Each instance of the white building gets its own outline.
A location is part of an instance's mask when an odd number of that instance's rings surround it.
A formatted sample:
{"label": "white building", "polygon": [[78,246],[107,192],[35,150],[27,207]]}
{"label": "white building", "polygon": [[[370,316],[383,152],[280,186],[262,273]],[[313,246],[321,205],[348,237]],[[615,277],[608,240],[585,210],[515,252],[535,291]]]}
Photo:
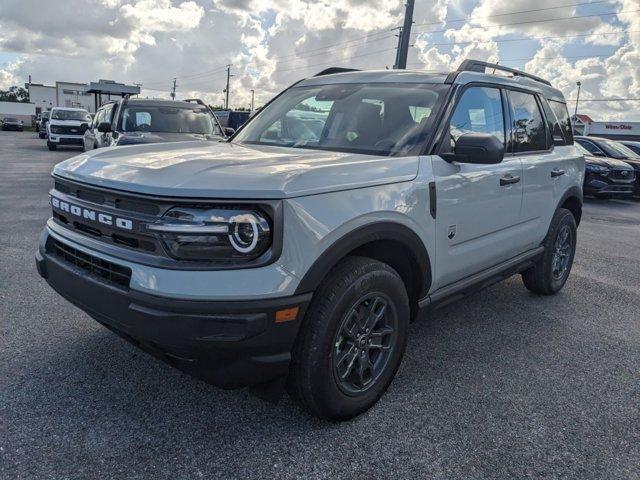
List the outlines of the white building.
{"label": "white building", "polygon": [[579,135],[583,135],[607,138],[615,140],[629,140],[640,141],[640,122],[596,122],[587,115],[579,114],[572,117],[572,121],[574,128],[574,132]]}
{"label": "white building", "polygon": [[56,87],[52,86],[47,86],[40,84],[25,84],[28,91],[30,100],[35,106],[36,115],[41,113],[41,112],[50,110],[55,106],[57,106]]}
{"label": "white building", "polygon": [[30,102],[35,105],[36,114],[50,110],[54,107],[62,107],[83,108],[90,112],[95,112],[99,106],[107,101],[119,98],[126,94],[137,96],[140,92],[140,87],[127,85],[109,80],[100,80],[89,84],[72,82],[56,81],[55,86],[48,86],[40,84],[28,83],[24,85],[29,93]]}
{"label": "white building", "polygon": [[83,108],[90,112],[95,112],[94,105],[94,96],[86,91],[88,87],[87,84],[68,82],[62,82],[56,81],[56,105],[60,107],[79,108]]}

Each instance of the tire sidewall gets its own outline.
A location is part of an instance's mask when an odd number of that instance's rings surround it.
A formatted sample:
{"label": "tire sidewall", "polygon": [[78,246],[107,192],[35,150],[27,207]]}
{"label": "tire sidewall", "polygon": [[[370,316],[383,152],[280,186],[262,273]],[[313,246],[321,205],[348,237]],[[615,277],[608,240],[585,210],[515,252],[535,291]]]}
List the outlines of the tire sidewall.
{"label": "tire sidewall", "polygon": [[[367,409],[378,400],[388,387],[398,368],[406,346],[409,311],[408,298],[402,281],[395,272],[381,269],[371,271],[360,277],[341,293],[335,304],[322,323],[322,328],[317,338],[323,339],[312,353],[315,357],[312,362],[314,372],[318,377],[315,385],[320,404],[333,417],[350,418]],[[388,297],[397,316],[397,343],[384,371],[373,386],[361,394],[355,396],[346,394],[339,388],[334,374],[332,354],[336,333],[344,316],[363,296],[373,292],[382,293]]]}
{"label": "tire sidewall", "polygon": [[[562,289],[568,278],[572,268],[575,255],[577,239],[577,228],[575,220],[572,214],[568,210],[563,210],[559,213],[560,217],[547,242],[545,254],[545,260],[546,267],[545,272],[548,276],[548,281],[552,291],[556,292]],[[554,278],[552,265],[553,263],[553,256],[555,248],[555,243],[558,235],[565,224],[569,227],[571,238],[571,249],[568,266],[562,277],[558,279]]]}

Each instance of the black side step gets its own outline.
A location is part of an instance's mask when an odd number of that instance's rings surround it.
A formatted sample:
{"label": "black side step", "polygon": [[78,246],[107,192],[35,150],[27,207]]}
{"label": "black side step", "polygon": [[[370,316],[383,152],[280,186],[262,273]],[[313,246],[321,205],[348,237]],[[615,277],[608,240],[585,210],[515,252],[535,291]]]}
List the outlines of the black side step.
{"label": "black side step", "polygon": [[544,247],[540,246],[495,266],[446,286],[442,287],[419,301],[419,307],[421,311],[427,309],[433,309],[447,304],[506,279],[531,267],[544,254]]}

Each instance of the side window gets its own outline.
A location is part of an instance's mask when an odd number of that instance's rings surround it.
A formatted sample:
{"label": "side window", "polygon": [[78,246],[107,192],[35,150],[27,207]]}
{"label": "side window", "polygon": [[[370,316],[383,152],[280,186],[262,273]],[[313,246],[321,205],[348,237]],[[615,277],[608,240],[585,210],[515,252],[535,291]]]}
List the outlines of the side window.
{"label": "side window", "polygon": [[569,113],[566,105],[567,104],[555,101],[550,101],[549,104],[555,115],[560,124],[560,128],[564,136],[565,143],[569,145],[573,144],[573,135],[571,123]]}
{"label": "side window", "polygon": [[547,133],[544,120],[534,94],[515,91],[509,91],[509,98],[511,103],[513,122],[514,142],[515,152],[526,152],[547,150]]}
{"label": "side window", "polygon": [[102,122],[102,118],[104,117],[104,110],[105,109],[101,108],[96,112],[93,123],[93,128],[97,128],[100,123]]}
{"label": "side window", "polygon": [[450,121],[450,135],[453,147],[461,135],[472,132],[479,133],[487,133],[495,136],[504,143],[505,139],[505,131],[504,118],[500,90],[496,88],[484,87],[471,87],[464,92],[458,103]]}
{"label": "side window", "polygon": [[578,143],[587,150],[591,153],[598,156],[605,156],[604,152],[597,146],[593,143],[589,141],[581,140],[579,140]]}
{"label": "side window", "polygon": [[110,104],[104,108],[103,120],[101,121],[112,123],[113,104]]}

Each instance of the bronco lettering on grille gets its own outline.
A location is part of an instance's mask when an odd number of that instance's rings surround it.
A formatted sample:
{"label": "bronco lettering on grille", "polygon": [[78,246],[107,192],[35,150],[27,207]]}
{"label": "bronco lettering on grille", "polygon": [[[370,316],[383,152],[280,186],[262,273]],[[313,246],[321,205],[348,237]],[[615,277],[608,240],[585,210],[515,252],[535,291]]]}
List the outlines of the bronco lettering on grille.
{"label": "bronco lettering on grille", "polygon": [[78,206],[51,196],[49,201],[54,209],[74,215],[85,220],[94,221],[109,226],[114,226],[126,230],[133,230],[133,224],[132,220],[111,215],[94,210]]}

